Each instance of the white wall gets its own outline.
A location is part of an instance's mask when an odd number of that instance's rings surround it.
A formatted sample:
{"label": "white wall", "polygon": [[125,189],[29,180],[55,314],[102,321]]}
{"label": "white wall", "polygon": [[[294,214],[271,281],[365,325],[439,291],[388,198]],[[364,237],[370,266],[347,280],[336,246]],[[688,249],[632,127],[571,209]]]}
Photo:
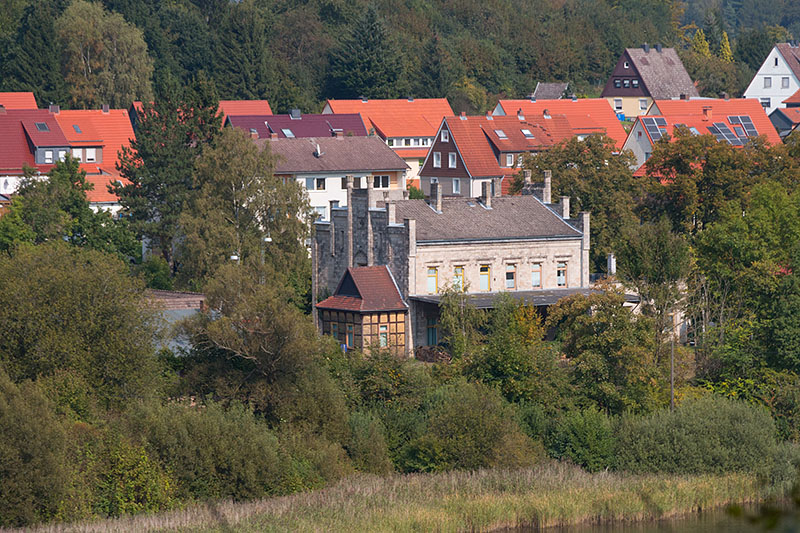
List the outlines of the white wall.
{"label": "white wall", "polygon": [[[788,64],[775,46],[773,48],[758,71],[743,95],[746,98],[770,98],[770,106],[764,109],[768,115],[778,108],[786,107],[781,102],[799,90],[800,83],[791,70]],[[782,80],[785,76],[789,78],[789,88],[782,88]],[[764,88],[764,78],[771,78],[771,88]],[[777,67],[774,63],[777,58]]]}
{"label": "white wall", "polygon": [[652,146],[647,135],[644,127],[641,121],[637,121],[628,136],[623,146],[623,150],[630,150],[636,158],[636,163],[635,168],[637,169],[645,163],[647,157],[647,153],[652,153]]}

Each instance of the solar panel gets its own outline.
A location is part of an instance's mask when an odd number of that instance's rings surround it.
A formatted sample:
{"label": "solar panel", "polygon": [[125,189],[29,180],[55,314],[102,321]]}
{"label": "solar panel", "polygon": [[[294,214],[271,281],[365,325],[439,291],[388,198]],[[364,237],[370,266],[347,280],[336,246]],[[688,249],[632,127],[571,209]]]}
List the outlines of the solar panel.
{"label": "solar panel", "polygon": [[728,118],[729,122],[733,125],[741,125],[744,129],[745,135],[748,137],[753,137],[758,136],[758,132],[752,121],[751,117],[746,115],[741,116],[729,116]]}
{"label": "solar panel", "polygon": [[665,133],[659,126],[666,126],[666,120],[660,117],[656,118],[650,117],[643,117],[641,120],[654,143],[660,140]]}
{"label": "solar panel", "polygon": [[725,140],[730,144],[734,146],[739,146],[743,144],[742,142],[724,122],[719,122],[713,124],[717,131],[716,136],[718,141]]}
{"label": "solar panel", "polygon": [[664,127],[668,124],[667,123],[665,119],[661,117],[657,117],[653,120],[655,120],[656,125]]}

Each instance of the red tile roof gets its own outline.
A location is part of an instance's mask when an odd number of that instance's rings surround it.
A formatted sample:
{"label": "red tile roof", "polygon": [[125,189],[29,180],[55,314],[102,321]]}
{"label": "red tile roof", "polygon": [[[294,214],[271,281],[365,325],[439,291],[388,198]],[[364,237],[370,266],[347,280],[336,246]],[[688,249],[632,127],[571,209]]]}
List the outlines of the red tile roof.
{"label": "red tile roof", "polygon": [[780,112],[785,116],[795,125],[800,123],[800,107],[794,107],[790,108],[779,108],[774,112]]}
{"label": "red tile roof", "polygon": [[360,113],[368,132],[372,127],[382,138],[399,137],[430,137],[434,136],[443,118],[454,114],[446,98],[419,99],[349,100],[327,100],[326,110],[336,114],[345,113]]}
{"label": "red tile roof", "polygon": [[407,306],[403,300],[394,279],[386,265],[366,267],[349,267],[343,276],[333,296],[326,299],[316,304],[316,308],[363,312],[394,311],[406,310]]}
{"label": "red tile roof", "polygon": [[610,104],[607,99],[601,98],[595,99],[581,99],[573,100],[569,99],[549,100],[500,100],[494,112],[509,115],[515,115],[520,109],[525,117],[537,115],[541,116],[546,109],[550,114],[560,114],[566,116],[576,135],[583,135],[602,132],[614,140],[618,149],[622,148],[627,135]]}
{"label": "red tile roof", "polygon": [[[56,135],[60,137],[63,147],[68,146],[68,142],[61,132],[60,128],[53,115],[47,110],[30,109],[28,110],[7,110],[0,114],[0,175],[21,175],[23,165],[28,165],[44,173],[50,170],[53,165],[36,165],[34,155],[30,147],[27,134],[28,128],[37,131],[35,123],[40,122],[47,124],[48,129]],[[47,139],[41,138],[44,142],[48,142],[55,137],[49,137]],[[34,133],[34,137],[39,141],[41,137]]]}
{"label": "red tile roof", "polygon": [[799,90],[782,102],[785,104],[800,104],[800,90]]}
{"label": "red tile roof", "polygon": [[403,158],[417,158],[424,159],[427,155],[430,149],[426,148],[414,148],[416,147],[406,148],[394,146],[393,148],[397,155]]}
{"label": "red tile roof", "polygon": [[0,105],[4,106],[7,109],[37,109],[37,106],[33,92],[0,92]]}
{"label": "red tile roof", "polygon": [[273,115],[272,111],[267,100],[220,100],[219,105],[219,109],[222,114],[223,124],[227,116],[232,115]]}
{"label": "red tile roof", "polygon": [[284,129],[289,129],[295,138],[334,136],[335,130],[340,130],[343,136],[368,136],[361,117],[357,114],[339,114],[333,115],[311,114],[302,114],[297,118],[293,118],[289,115],[232,115],[227,118],[227,123],[232,126],[248,132],[255,130],[259,138],[270,138],[272,133],[276,134],[278,138],[287,138]]}

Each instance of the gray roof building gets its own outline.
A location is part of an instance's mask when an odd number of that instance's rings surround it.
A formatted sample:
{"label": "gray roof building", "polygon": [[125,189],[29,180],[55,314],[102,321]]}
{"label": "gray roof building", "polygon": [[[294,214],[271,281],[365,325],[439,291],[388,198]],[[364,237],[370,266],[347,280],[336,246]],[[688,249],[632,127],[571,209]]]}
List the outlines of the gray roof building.
{"label": "gray roof building", "polygon": [[624,96],[648,96],[655,100],[660,100],[684,97],[699,97],[698,91],[674,48],[662,48],[659,44],[654,47],[644,45],[640,48],[626,48],[604,89],[601,97]]}
{"label": "gray roof building", "polygon": [[366,169],[373,171],[405,171],[409,166],[382,140],[376,136],[354,137],[325,137],[303,138],[261,139],[253,141],[264,147],[268,143],[273,154],[277,156],[275,174],[319,172],[357,172]]}
{"label": "gray roof building", "polygon": [[533,94],[533,98],[537,100],[550,100],[563,98],[565,93],[568,89],[569,84],[566,82],[558,82],[548,83],[538,82]]}

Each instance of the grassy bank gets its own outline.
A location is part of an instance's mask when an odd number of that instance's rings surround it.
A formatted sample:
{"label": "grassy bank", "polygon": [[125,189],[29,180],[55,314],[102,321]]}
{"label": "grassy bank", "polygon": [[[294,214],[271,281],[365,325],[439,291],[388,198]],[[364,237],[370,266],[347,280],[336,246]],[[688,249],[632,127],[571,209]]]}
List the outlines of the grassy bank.
{"label": "grassy bank", "polygon": [[181,511],[85,524],[52,526],[39,531],[65,532],[181,530],[204,531],[428,531],[488,530],[525,525],[542,527],[601,521],[657,519],[737,502],[754,501],[768,496],[769,489],[762,488],[753,477],[739,474],[691,476],[624,475],[606,472],[590,474],[572,466],[550,463],[537,468],[514,471],[453,472],[441,474],[422,474],[390,477],[360,476],[350,478],[324,490],[247,503],[224,503],[191,507]]}

